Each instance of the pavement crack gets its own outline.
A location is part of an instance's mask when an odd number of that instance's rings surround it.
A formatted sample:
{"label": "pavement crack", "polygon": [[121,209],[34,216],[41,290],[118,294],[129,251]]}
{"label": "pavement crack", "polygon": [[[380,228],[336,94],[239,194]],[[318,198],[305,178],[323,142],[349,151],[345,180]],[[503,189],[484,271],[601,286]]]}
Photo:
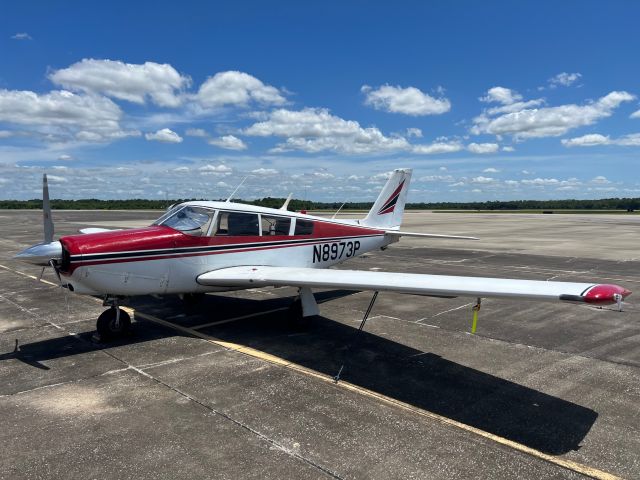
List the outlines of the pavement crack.
{"label": "pavement crack", "polygon": [[344,478],[337,473],[311,459],[293,451],[272,438],[252,427],[248,424],[241,421],[224,412],[217,410],[211,406],[193,396],[137,367],[129,366],[132,370],[144,376],[173,391],[179,395],[200,406],[207,410],[213,414],[219,416],[243,429],[265,442],[290,456],[295,458],[315,468],[331,478],[342,480]]}

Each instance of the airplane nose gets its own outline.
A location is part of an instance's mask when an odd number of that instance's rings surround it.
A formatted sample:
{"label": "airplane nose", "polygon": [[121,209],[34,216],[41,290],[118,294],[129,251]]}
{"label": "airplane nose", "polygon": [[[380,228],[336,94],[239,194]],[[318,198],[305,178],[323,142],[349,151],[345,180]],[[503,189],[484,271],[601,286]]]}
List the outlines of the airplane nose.
{"label": "airplane nose", "polygon": [[17,254],[12,258],[32,264],[42,266],[47,266],[52,259],[60,261],[62,257],[62,244],[58,241],[54,241],[49,243],[41,243],[30,247]]}

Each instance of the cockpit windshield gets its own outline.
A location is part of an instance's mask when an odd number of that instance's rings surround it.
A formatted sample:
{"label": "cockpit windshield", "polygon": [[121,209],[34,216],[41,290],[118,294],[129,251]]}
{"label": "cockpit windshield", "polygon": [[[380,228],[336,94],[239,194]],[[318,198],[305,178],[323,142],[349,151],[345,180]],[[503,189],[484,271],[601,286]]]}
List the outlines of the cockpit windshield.
{"label": "cockpit windshield", "polygon": [[198,236],[206,236],[216,211],[205,208],[192,206],[185,206],[177,208],[175,212],[171,211],[166,214],[158,220],[155,224],[164,225],[191,235]]}
{"label": "cockpit windshield", "polygon": [[167,209],[164,214],[152,223],[152,225],[161,225],[165,220],[176,212],[184,206],[183,204],[174,204],[167,208]]}

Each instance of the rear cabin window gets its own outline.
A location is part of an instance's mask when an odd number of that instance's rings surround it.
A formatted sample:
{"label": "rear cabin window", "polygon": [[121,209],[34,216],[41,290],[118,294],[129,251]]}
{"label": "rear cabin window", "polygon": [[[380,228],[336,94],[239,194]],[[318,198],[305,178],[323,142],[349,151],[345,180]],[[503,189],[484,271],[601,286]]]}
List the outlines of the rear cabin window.
{"label": "rear cabin window", "polygon": [[259,236],[258,214],[236,212],[219,212],[218,219],[215,232],[215,236]]}
{"label": "rear cabin window", "polygon": [[294,235],[313,235],[314,224],[312,221],[297,219],[296,221]]}
{"label": "rear cabin window", "polygon": [[280,217],[264,215],[261,215],[261,229],[263,237],[264,236],[289,235],[290,228],[291,222],[291,218],[285,217]]}

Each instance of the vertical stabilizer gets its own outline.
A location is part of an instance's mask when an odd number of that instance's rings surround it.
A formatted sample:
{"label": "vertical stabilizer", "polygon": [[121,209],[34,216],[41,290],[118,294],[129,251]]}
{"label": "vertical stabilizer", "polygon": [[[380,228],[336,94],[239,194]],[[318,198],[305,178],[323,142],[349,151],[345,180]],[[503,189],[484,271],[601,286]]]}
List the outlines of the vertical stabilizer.
{"label": "vertical stabilizer", "polygon": [[397,169],[394,170],[365,219],[361,220],[360,224],[368,226],[377,227],[385,229],[398,229],[401,224],[412,172],[412,169]]}

